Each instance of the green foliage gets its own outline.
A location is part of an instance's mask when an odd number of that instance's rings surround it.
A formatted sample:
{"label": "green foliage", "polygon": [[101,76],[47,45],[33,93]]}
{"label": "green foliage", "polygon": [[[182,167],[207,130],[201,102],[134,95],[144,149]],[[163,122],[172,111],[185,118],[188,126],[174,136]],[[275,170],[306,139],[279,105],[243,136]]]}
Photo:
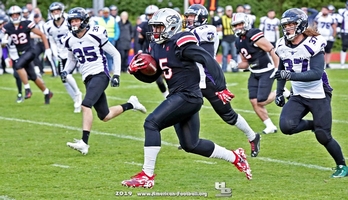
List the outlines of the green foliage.
{"label": "green foliage", "polygon": [[[121,182],[140,171],[143,163],[143,141],[144,136],[143,125],[146,115],[137,112],[129,111],[106,123],[99,120],[93,109],[94,120],[89,145],[91,146],[88,155],[84,156],[66,146],[66,142],[81,137],[82,114],[73,114],[73,103],[59,78],[52,78],[48,75],[43,76],[46,84],[54,93],[50,105],[43,105],[43,93],[30,81],[34,96],[20,104],[15,103],[16,93],[15,80],[11,74],[0,76],[0,96],[2,103],[0,104],[1,142],[0,199],[24,199],[29,200],[50,199],[138,199],[136,192],[208,192],[208,199],[216,199],[215,195],[219,193],[214,187],[216,182],[226,182],[226,187],[232,188],[233,199],[274,199],[278,200],[289,199],[346,199],[348,195],[348,178],[334,179],[328,177],[334,172],[330,170],[335,164],[325,148],[317,142],[313,133],[309,131],[290,136],[284,135],[280,132],[268,135],[262,135],[260,155],[255,158],[247,157],[253,173],[253,180],[249,181],[232,164],[216,159],[209,159],[177,150],[178,139],[172,127],[161,131],[162,147],[156,162],[156,184],[152,190],[121,187]],[[244,134],[239,130],[224,123],[206,101],[200,112],[201,129],[200,137],[209,139],[229,149],[244,148],[249,156],[250,146]],[[347,117],[347,103],[346,86],[348,70],[332,70],[327,70],[334,92],[332,101],[333,119],[333,136],[339,142],[344,153],[348,156]],[[137,95],[150,114],[163,99],[156,85],[139,82],[130,74],[121,74],[121,84],[119,88],[108,88],[106,92],[109,106],[125,103],[131,95]],[[248,99],[247,84],[248,73],[225,73],[228,88],[237,96],[232,100],[233,108],[242,115],[254,130],[260,132],[265,126],[254,112]],[[273,103],[267,106],[271,120],[277,125],[281,109]],[[133,192],[132,197],[115,196],[116,191]],[[74,75],[80,88],[85,93],[80,74]],[[207,199],[202,197],[181,197],[185,199]],[[175,199],[172,197],[157,197],[156,199]]]}

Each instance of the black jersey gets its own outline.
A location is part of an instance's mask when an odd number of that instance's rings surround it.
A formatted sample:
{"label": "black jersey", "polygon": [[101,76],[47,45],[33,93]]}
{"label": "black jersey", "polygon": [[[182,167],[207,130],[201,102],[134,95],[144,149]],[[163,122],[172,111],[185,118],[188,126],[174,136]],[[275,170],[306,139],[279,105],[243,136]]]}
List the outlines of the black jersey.
{"label": "black jersey", "polygon": [[268,63],[272,63],[271,62],[270,58],[267,52],[255,45],[255,41],[256,43],[260,38],[264,37],[263,32],[258,29],[254,28],[249,30],[246,34],[239,37],[236,41],[236,46],[238,53],[240,53],[247,59],[249,64],[252,69],[260,69],[267,68]]}
{"label": "black jersey", "polygon": [[211,75],[213,80],[213,83],[219,92],[227,88],[224,75],[219,64],[205,49],[197,45],[197,38],[190,32],[179,32],[163,43],[159,44],[152,42],[150,44],[149,52],[156,61],[158,65],[158,69],[156,74],[152,76],[146,76],[139,72],[134,73],[134,76],[141,81],[149,83],[154,82],[162,73],[165,78],[169,89],[170,94],[179,92],[184,93],[190,96],[202,97],[199,85],[200,79],[200,75],[198,67],[196,66],[196,62],[203,64]]}
{"label": "black jersey", "polygon": [[30,33],[33,28],[35,28],[35,22],[34,22],[27,20],[25,21],[21,21],[16,28],[12,22],[11,22],[4,25],[3,30],[5,34],[8,34],[12,41],[15,45],[17,49],[18,52],[21,52],[26,51],[31,48],[32,48],[30,36]]}
{"label": "black jersey", "polygon": [[197,41],[195,37],[190,33],[182,32],[175,35],[163,44],[151,43],[149,50],[151,55],[155,59],[162,70],[169,89],[170,93],[182,92],[190,94],[190,95],[202,97],[200,90],[199,84],[200,80],[200,75],[199,70],[194,61],[190,60],[184,60],[177,56],[184,49],[180,48],[187,43],[192,43],[196,46]]}
{"label": "black jersey", "polygon": [[151,32],[152,30],[150,25],[149,27],[147,20],[146,22],[142,22],[142,23],[138,25],[137,30],[143,37],[145,39],[143,39],[141,44],[142,48],[143,53],[144,52],[148,52],[148,51],[150,40],[147,35],[147,32]]}

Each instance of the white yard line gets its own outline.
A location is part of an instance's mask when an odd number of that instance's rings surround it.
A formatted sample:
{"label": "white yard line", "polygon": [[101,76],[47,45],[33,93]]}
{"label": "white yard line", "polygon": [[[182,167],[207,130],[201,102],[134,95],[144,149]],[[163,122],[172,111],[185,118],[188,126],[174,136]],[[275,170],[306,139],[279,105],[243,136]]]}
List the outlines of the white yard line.
{"label": "white yard line", "polygon": [[[26,123],[40,125],[54,127],[71,130],[80,131],[81,131],[81,128],[79,127],[65,126],[67,125],[51,123],[34,121],[30,120],[26,120],[15,118],[11,118],[0,116],[0,120],[6,120],[6,121]],[[270,158],[264,157],[257,157],[255,158],[266,162],[272,162],[287,165],[299,166],[308,168],[313,169],[328,171],[333,169],[329,168],[316,165],[301,163],[291,161],[287,161]],[[92,134],[98,135],[111,136],[124,139],[128,139],[136,141],[140,141],[143,142],[145,138],[140,138],[132,136],[124,135],[120,134],[116,134],[98,131],[92,131]],[[163,141],[162,140],[162,144],[168,146],[172,146],[177,148],[178,144],[174,144],[169,142]]]}
{"label": "white yard line", "polygon": [[70,166],[58,164],[52,164],[52,166],[63,168],[70,168]]}
{"label": "white yard line", "polygon": [[6,195],[0,195],[0,200],[16,200],[13,198],[11,198]]}
{"label": "white yard line", "polygon": [[123,162],[126,164],[132,165],[143,166],[143,164],[134,162],[134,161],[130,162]]}
{"label": "white yard line", "polygon": [[194,162],[200,163],[214,165],[212,164],[217,164],[217,162],[213,162],[201,160],[194,160]]}

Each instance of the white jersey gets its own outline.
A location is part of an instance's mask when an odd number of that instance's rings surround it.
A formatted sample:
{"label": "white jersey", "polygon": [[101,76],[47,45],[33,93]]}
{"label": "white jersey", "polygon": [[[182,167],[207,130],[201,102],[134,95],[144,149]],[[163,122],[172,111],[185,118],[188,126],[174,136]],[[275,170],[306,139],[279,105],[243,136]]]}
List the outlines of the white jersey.
{"label": "white jersey", "polygon": [[261,22],[259,28],[264,33],[264,37],[270,42],[275,43],[279,38],[279,31],[280,21],[278,18],[274,18],[272,19],[268,17],[265,16],[261,18],[260,21]]}
{"label": "white jersey", "polygon": [[54,20],[50,20],[44,24],[44,28],[45,34],[46,34],[49,41],[52,52],[55,57],[58,58],[58,56],[62,59],[66,59],[68,54],[66,53],[68,52],[67,49],[61,41],[62,37],[69,33],[68,23],[66,19],[66,17],[63,22],[59,27],[55,25]]}
{"label": "white jersey", "polygon": [[342,8],[344,9],[339,9],[338,12],[342,17],[340,23],[342,23],[341,28],[342,26],[341,31],[343,33],[348,33],[348,9]]}
{"label": "white jersey", "polygon": [[[212,25],[203,25],[190,30],[190,32],[192,32],[194,34],[197,39],[199,45],[201,45],[205,43],[211,43],[213,46],[214,47],[213,52],[209,52],[215,59],[219,45],[219,36],[217,32],[216,27]],[[205,81],[206,75],[204,71],[204,67],[200,63],[196,63],[200,71],[201,79],[200,84],[200,88],[202,88],[202,89],[206,88],[206,84]]]}
{"label": "white jersey", "polygon": [[65,37],[63,39],[64,44],[67,49],[72,52],[76,61],[80,64],[80,71],[82,75],[82,81],[89,75],[93,75],[98,74],[102,72],[109,74],[105,54],[102,48],[108,41],[107,33],[105,28],[97,25],[87,30],[86,34],[81,38],[77,38],[71,33]]}
{"label": "white jersey", "polygon": [[319,15],[315,18],[314,22],[315,21],[317,25],[317,29],[320,34],[327,40],[333,40],[333,29],[332,24],[333,26],[336,22],[332,15],[322,16],[324,15]]}
{"label": "white jersey", "polygon": [[[293,48],[287,46],[284,37],[278,40],[276,47],[276,53],[280,58],[285,67],[285,70],[293,72],[300,73],[306,71],[311,70],[310,65],[310,58],[319,53],[323,51],[326,44],[326,39],[320,35],[313,37],[308,37],[297,46]],[[294,96],[295,95],[299,95],[306,98],[316,99],[320,99],[325,98],[322,79],[318,80],[306,82],[298,81],[291,81]],[[325,64],[324,62],[322,67],[325,68]]]}

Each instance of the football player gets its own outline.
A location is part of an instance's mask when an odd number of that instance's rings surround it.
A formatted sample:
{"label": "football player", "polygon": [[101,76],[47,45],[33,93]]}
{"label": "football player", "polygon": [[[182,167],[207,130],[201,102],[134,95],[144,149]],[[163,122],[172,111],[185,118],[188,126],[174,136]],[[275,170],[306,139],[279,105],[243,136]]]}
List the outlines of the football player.
{"label": "football player", "polygon": [[280,37],[279,32],[280,21],[277,17],[276,19],[276,14],[274,10],[270,10],[267,12],[267,16],[261,17],[260,20],[260,24],[259,29],[264,32],[264,36],[274,47],[276,43],[276,42],[279,38]]}
{"label": "football player", "polygon": [[[49,7],[50,14],[52,20],[50,20],[44,24],[45,33],[48,37],[51,49],[54,57],[59,60],[58,67],[58,73],[59,75],[64,68],[67,61],[67,57],[68,51],[67,49],[61,41],[61,39],[64,35],[69,33],[68,23],[66,18],[63,16],[64,10],[64,5],[59,2],[53,2]],[[74,113],[81,113],[82,94],[74,78],[71,73],[67,75],[66,79],[62,81],[68,93],[74,102]]]}
{"label": "football player", "polygon": [[[82,102],[83,123],[82,128],[82,140],[74,140],[74,142],[67,142],[67,145],[83,154],[87,154],[89,147],[88,142],[93,120],[92,107],[94,107],[100,120],[106,122],[115,117],[130,109],[137,110],[146,113],[145,107],[141,104],[139,102],[136,96],[131,96],[127,103],[120,105],[108,107],[105,91],[110,82],[111,87],[118,87],[120,83],[119,77],[121,68],[120,63],[120,55],[116,48],[109,42],[106,29],[100,26],[96,25],[92,27],[89,26],[89,17],[87,11],[83,8],[77,7],[70,10],[68,14],[68,24],[72,33],[67,35],[62,38],[62,42],[68,50],[68,60],[61,74],[62,82],[66,81],[68,74],[75,68],[77,61],[80,65],[81,76],[86,88],[86,94]],[[105,63],[106,57],[104,51],[112,56],[114,62],[113,70],[115,68],[113,78],[110,77],[106,62]]]}
{"label": "football player", "polygon": [[31,98],[32,94],[28,80],[28,76],[33,80],[43,93],[45,97],[44,100],[45,104],[50,104],[50,98],[54,95],[45,85],[42,79],[36,75],[32,61],[35,59],[35,53],[34,46],[35,45],[31,44],[30,33],[32,32],[41,37],[45,47],[45,58],[52,59],[52,53],[49,46],[46,36],[37,28],[35,28],[35,22],[30,21],[26,20],[22,21],[22,9],[18,6],[13,6],[9,8],[8,13],[10,17],[10,20],[3,28],[5,35],[1,42],[5,46],[8,42],[8,37],[10,37],[12,41],[15,45],[19,56],[15,65],[15,69],[24,85],[25,91],[25,99]]}
{"label": "football player", "polygon": [[185,151],[207,157],[223,159],[234,164],[240,171],[245,173],[248,179],[252,179],[252,174],[243,149],[241,148],[232,151],[220,146],[209,140],[199,139],[199,130],[200,126],[199,115],[199,111],[203,103],[203,97],[199,86],[200,76],[196,62],[204,64],[211,75],[214,79],[218,93],[216,94],[223,103],[227,103],[233,98],[233,94],[228,91],[223,73],[215,59],[205,50],[201,47],[197,45],[197,40],[191,32],[181,32],[182,28],[182,19],[179,13],[172,9],[168,8],[163,8],[156,12],[153,17],[149,22],[152,27],[152,31],[151,35],[153,41],[150,45],[150,54],[155,59],[159,66],[156,74],[152,76],[147,76],[138,71],[142,64],[147,64],[140,59],[134,60],[130,63],[129,72],[141,81],[149,83],[154,82],[157,78],[163,74],[167,83],[170,92],[166,99],[146,118],[144,125],[145,133],[144,156],[144,162],[142,171],[134,176],[129,180],[122,181],[122,185],[129,187],[141,187],[152,188],[154,185],[154,172],[156,159],[161,147],[161,140],[160,131],[173,125],[181,146]]}
{"label": "football player", "polygon": [[[147,35],[147,33],[151,32],[151,28],[148,24],[148,22],[152,17],[155,12],[158,11],[159,8],[157,6],[153,5],[148,5],[145,10],[146,20],[137,26],[137,30],[139,33],[138,35],[139,39],[139,43],[142,47],[142,52],[148,52],[148,51],[150,40]],[[159,77],[157,81],[156,79],[156,83],[161,92],[164,97],[166,97],[168,94],[169,93],[165,84],[164,85],[163,77]]]}
{"label": "football player", "polygon": [[[295,134],[303,131],[310,130],[314,131],[317,141],[325,147],[334,160],[337,166],[335,172],[330,176],[333,178],[344,177],[348,175],[348,169],[340,146],[336,140],[331,136],[332,121],[331,98],[331,94],[324,89],[329,87],[327,77],[324,73],[325,64],[324,57],[324,50],[326,43],[326,39],[315,30],[308,27],[308,17],[301,9],[293,8],[284,12],[281,19],[281,23],[284,35],[276,44],[276,52],[280,59],[278,70],[274,77],[278,79],[277,84],[277,97],[275,102],[278,106],[283,107],[280,116],[279,124],[282,132],[287,135]],[[286,104],[283,95],[282,97],[283,88],[287,80],[291,82],[293,94]],[[310,112],[313,116],[313,120],[305,120],[302,118]]]}
{"label": "football player", "polygon": [[[227,123],[231,125],[235,125],[239,129],[244,132],[248,139],[251,145],[251,156],[255,158],[258,154],[260,149],[260,135],[254,132],[246,121],[241,115],[236,113],[229,102],[225,104],[220,101],[219,100],[215,93],[218,92],[214,81],[205,66],[203,66],[199,63],[196,63],[199,67],[201,75],[201,80],[200,85],[203,96],[208,100],[214,109],[217,114]],[[185,15],[186,22],[185,22],[187,29],[193,33],[197,39],[199,45],[209,52],[215,58],[219,44],[219,38],[216,29],[216,27],[207,23],[208,19],[208,11],[205,7],[200,4],[193,4],[186,10]]]}
{"label": "football player", "polygon": [[248,68],[251,72],[248,81],[249,99],[255,112],[265,125],[266,127],[263,131],[264,134],[268,134],[277,132],[277,128],[269,118],[267,110],[265,106],[271,103],[275,98],[275,91],[271,92],[274,80],[270,77],[274,71],[276,66],[278,66],[278,58],[274,51],[274,47],[264,36],[260,29],[252,28],[249,22],[249,17],[243,13],[236,13],[233,18],[231,24],[237,37],[239,37],[236,41],[236,46],[241,58],[241,62],[238,64],[238,68],[244,69]]}

